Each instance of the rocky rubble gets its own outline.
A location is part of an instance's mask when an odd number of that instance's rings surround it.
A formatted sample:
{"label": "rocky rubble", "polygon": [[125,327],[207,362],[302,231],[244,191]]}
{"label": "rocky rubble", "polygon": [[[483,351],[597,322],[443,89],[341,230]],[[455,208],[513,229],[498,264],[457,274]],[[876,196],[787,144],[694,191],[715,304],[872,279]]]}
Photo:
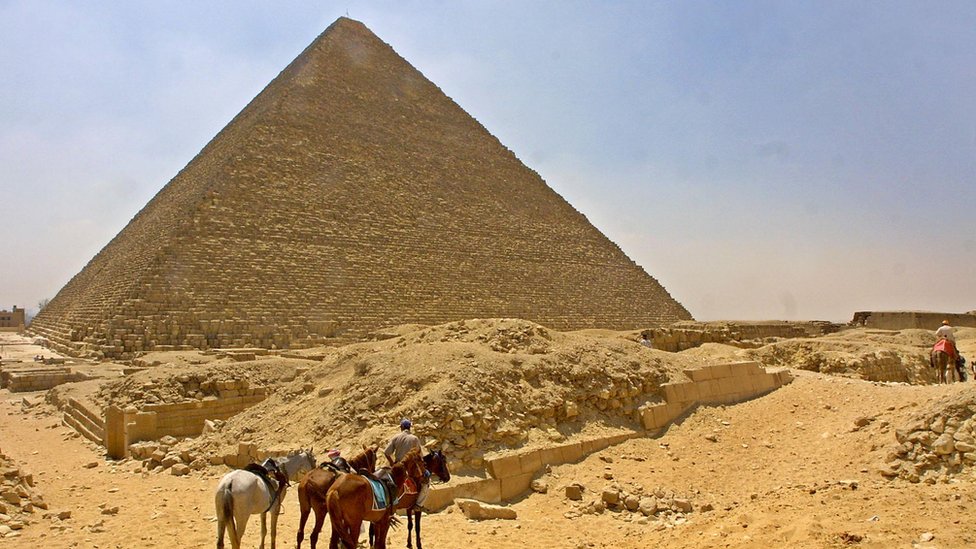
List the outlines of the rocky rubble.
{"label": "rocky rubble", "polygon": [[[685,521],[687,515],[695,511],[703,512],[714,510],[711,503],[694,503],[693,499],[659,487],[649,490],[636,483],[624,483],[612,482],[601,488],[591,490],[579,482],[572,482],[564,487],[566,498],[573,502],[573,508],[564,515],[568,518],[577,518],[583,515],[603,514],[607,512],[616,513],[624,520],[635,520],[642,525],[656,520],[660,525],[671,524],[679,524]],[[607,474],[608,480],[612,480],[612,474]]]}
{"label": "rocky rubble", "polygon": [[141,462],[139,469],[151,472],[161,472],[168,469],[173,476],[184,476],[191,471],[198,471],[204,469],[211,464],[220,464],[216,462],[211,463],[203,457],[188,450],[177,448],[180,440],[171,436],[164,436],[159,441],[143,442],[137,442],[129,446],[130,458]]}
{"label": "rocky rubble", "polygon": [[965,471],[973,468],[976,463],[976,411],[976,395],[970,390],[940,399],[914,415],[894,432],[897,441],[890,445],[885,459],[886,465],[881,468],[882,475],[891,479],[900,478],[914,483],[921,482],[932,483],[949,481]]}
{"label": "rocky rubble", "polygon": [[102,385],[92,398],[96,405],[103,407],[111,404],[121,407],[151,404],[170,404],[208,398],[221,398],[250,394],[294,380],[297,374],[307,369],[308,361],[285,359],[266,359],[246,363],[228,362],[217,362],[194,369],[163,364]]}
{"label": "rocky rubble", "polygon": [[36,491],[33,475],[23,470],[9,457],[0,450],[0,510],[0,538],[6,538],[17,537],[21,529],[35,521],[38,513],[48,510],[48,506],[41,494]]}

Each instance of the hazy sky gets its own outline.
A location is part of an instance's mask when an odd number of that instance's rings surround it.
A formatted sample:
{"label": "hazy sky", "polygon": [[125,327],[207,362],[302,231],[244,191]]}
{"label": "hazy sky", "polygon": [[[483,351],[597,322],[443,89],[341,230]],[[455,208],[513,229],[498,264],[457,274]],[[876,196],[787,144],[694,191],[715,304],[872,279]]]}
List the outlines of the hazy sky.
{"label": "hazy sky", "polygon": [[28,306],[55,295],[230,119],[336,18],[345,14],[362,22],[443,90],[656,279],[698,319],[815,319],[847,321],[855,310],[926,310],[960,312],[976,309],[976,2],[888,2],[501,1],[181,2],[0,0],[0,199],[2,203],[0,307]]}

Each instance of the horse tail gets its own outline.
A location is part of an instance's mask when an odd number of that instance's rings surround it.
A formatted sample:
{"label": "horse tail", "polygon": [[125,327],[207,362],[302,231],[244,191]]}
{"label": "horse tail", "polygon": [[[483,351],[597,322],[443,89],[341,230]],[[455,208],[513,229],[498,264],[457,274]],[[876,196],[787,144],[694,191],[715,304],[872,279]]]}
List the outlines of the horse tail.
{"label": "horse tail", "polygon": [[326,497],[326,507],[334,533],[343,548],[355,549],[355,545],[350,547],[346,540],[358,538],[359,532],[353,533],[350,525],[340,504],[340,498],[336,491],[330,490]]}
{"label": "horse tail", "polygon": [[223,519],[232,541],[232,546],[237,546],[238,537],[234,512],[232,486],[232,480],[223,489],[221,493],[221,502],[220,511],[223,515]]}

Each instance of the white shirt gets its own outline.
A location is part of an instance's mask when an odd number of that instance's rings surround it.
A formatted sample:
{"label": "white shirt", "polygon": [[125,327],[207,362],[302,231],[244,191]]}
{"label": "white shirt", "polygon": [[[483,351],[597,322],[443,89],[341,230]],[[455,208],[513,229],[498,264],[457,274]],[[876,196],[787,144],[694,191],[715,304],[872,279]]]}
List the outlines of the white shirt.
{"label": "white shirt", "polygon": [[952,327],[948,325],[944,325],[937,329],[935,333],[936,338],[939,339],[945,338],[955,343],[954,331]]}

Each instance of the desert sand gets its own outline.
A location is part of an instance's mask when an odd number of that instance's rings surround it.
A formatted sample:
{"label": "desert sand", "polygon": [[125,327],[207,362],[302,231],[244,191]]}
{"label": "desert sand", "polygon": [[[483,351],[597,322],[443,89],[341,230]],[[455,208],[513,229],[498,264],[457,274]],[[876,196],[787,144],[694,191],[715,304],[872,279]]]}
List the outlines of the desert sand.
{"label": "desert sand", "polygon": [[[425,548],[618,547],[971,547],[976,537],[966,518],[976,509],[972,463],[962,461],[948,469],[935,463],[930,454],[892,452],[906,432],[922,432],[942,419],[936,431],[954,429],[976,410],[976,386],[973,382],[944,385],[867,381],[855,371],[866,346],[895,355],[924,354],[924,334],[910,330],[883,334],[865,331],[802,343],[803,352],[709,346],[675,354],[650,351],[650,371],[670,376],[688,364],[722,361],[737,357],[766,357],[764,364],[793,356],[795,381],[762,397],[735,405],[698,407],[661,434],[634,439],[593,454],[579,462],[554,467],[538,478],[549,490],[529,494],[508,504],[519,516],[514,520],[468,521],[455,505],[423,518]],[[0,450],[12,464],[33,476],[33,493],[39,495],[48,509],[36,508],[2,539],[5,547],[125,548],[134,547],[214,547],[215,541],[213,489],[226,466],[214,466],[179,477],[163,472],[150,472],[137,460],[107,461],[103,449],[61,424],[60,413],[38,393],[11,393],[4,389],[0,393]],[[288,429],[252,432],[253,439],[299,448],[328,441],[329,435],[310,440],[321,408],[302,413],[282,397],[285,389],[227,423],[223,431],[183,443],[190,449],[218,451],[241,433],[239,423],[281,410]],[[606,490],[688,500],[694,511],[651,515],[615,509],[592,512]],[[378,365],[388,358],[381,342],[354,350],[322,351],[358,355],[360,368],[372,372],[355,380],[361,384],[383,369]],[[278,546],[294,547],[298,516],[296,490],[290,489],[279,524]],[[342,401],[342,382],[312,368],[306,392],[319,396],[324,385],[331,388],[323,397],[331,405]],[[363,440],[385,437],[396,429],[391,420],[408,410],[394,407],[387,413],[376,415]],[[603,415],[584,412],[565,436],[617,427]],[[798,357],[818,353],[817,348],[854,368],[823,373]],[[423,361],[424,337],[405,335],[397,341]],[[976,349],[976,330],[960,330],[961,351],[970,356]],[[244,546],[257,548],[260,524],[256,516],[248,525]],[[632,334],[612,334],[603,339],[608,348],[627,343]],[[567,500],[565,486],[582,485],[583,501]],[[391,534],[391,548],[406,544],[404,528]],[[465,396],[435,383],[432,395]],[[566,345],[594,345],[570,333]],[[180,364],[180,369],[207,368],[215,364]],[[474,340],[488,357],[490,341]],[[530,436],[522,440],[525,445],[545,443]]]}

